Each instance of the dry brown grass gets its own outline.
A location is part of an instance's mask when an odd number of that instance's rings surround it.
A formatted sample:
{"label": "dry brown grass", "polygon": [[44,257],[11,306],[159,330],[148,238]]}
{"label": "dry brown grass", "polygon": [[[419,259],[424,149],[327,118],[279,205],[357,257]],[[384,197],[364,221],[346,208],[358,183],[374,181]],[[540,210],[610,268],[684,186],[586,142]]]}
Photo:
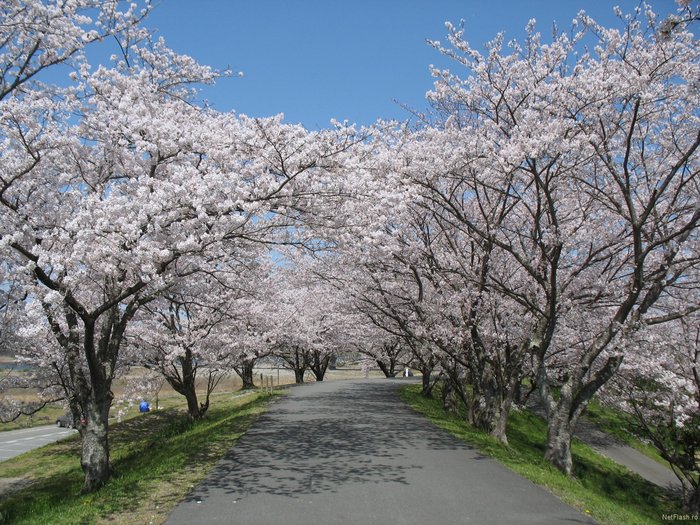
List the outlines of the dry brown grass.
{"label": "dry brown grass", "polygon": [[[146,369],[138,368],[133,368],[127,376],[116,379],[112,390],[116,396],[112,411],[112,417],[116,419],[126,419],[138,414],[137,401],[127,402],[124,396],[128,381],[136,379],[146,373]],[[52,403],[31,417],[21,416],[18,420],[8,423],[0,423],[0,431],[12,430],[40,425],[53,424],[58,416],[64,413],[65,409],[61,403]],[[255,385],[259,387],[265,385],[281,386],[294,384],[295,380],[293,371],[284,369],[270,368],[260,368],[255,371],[254,377]],[[145,397],[153,409],[184,407],[184,398],[165,382],[158,392]],[[217,387],[212,398],[212,406],[218,395],[238,392],[242,386],[241,379],[232,371],[224,376]],[[364,372],[358,368],[342,368],[335,370],[328,370],[324,380],[331,381],[365,377]],[[6,394],[21,402],[32,402],[37,400],[37,391],[28,389],[10,389]],[[206,379],[199,377],[197,383],[198,396],[204,396],[206,387]],[[367,377],[384,377],[380,370],[371,370]],[[305,382],[314,382],[314,377],[311,372],[307,372]],[[120,415],[120,409],[125,412]]]}

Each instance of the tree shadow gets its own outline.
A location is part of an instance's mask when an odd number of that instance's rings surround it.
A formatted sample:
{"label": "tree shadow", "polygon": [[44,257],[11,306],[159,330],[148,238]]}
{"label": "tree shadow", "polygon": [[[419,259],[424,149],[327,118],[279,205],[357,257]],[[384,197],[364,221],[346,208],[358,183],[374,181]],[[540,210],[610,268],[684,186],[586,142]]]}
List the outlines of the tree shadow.
{"label": "tree shadow", "polygon": [[423,468],[411,462],[411,450],[473,450],[415,413],[397,399],[397,384],[389,382],[367,389],[362,381],[344,384],[342,389],[315,387],[316,393],[294,393],[272,407],[236,445],[201,485],[187,497],[186,501],[200,501],[214,491],[243,497],[258,494],[278,495],[296,497],[305,494],[334,493],[343,485],[354,483],[388,483],[407,484],[406,475],[409,470]]}

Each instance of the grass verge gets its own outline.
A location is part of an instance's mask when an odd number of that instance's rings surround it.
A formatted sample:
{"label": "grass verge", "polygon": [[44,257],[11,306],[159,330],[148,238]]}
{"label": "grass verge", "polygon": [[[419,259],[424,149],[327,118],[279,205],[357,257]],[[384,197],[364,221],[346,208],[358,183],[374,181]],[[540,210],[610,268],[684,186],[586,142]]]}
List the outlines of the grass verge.
{"label": "grass verge", "polygon": [[597,453],[587,446],[575,440],[572,446],[574,465],[574,478],[568,478],[543,459],[546,436],[546,422],[530,412],[513,412],[509,420],[508,433],[509,445],[504,445],[483,432],[472,427],[460,418],[443,410],[439,400],[422,398],[419,385],[411,385],[401,389],[401,396],[412,408],[458,438],[474,446],[484,454],[494,458],[524,477],[546,488],[567,503],[587,514],[602,525],[656,525],[663,523],[662,516],[678,513],[681,506],[680,500],[658,487]]}
{"label": "grass verge", "polygon": [[131,524],[135,523],[152,524],[163,523],[170,511],[232,446],[264,410],[271,396],[255,393],[226,401],[220,400],[207,413],[202,421],[190,422],[181,410],[165,410],[154,412],[113,425],[111,432],[111,457],[114,475],[104,487],[94,494],[79,495],[83,477],[79,461],[80,442],[77,436],[29,452],[0,464],[0,478],[23,478],[30,485],[13,494],[5,495],[0,503],[0,524],[45,524],[50,523],[73,524]]}

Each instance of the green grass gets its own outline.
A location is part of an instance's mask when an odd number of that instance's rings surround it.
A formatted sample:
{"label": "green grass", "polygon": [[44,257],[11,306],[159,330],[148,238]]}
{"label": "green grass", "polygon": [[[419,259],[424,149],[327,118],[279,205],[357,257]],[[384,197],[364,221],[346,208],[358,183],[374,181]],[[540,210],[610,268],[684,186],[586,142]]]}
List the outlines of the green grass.
{"label": "green grass", "polygon": [[0,523],[35,524],[61,523],[70,524],[108,523],[112,524],[163,523],[169,512],[231,447],[256,419],[271,396],[255,393],[225,401],[218,399],[201,422],[190,422],[181,410],[170,409],[153,412],[115,424],[111,431],[111,459],[114,475],[104,487],[94,494],[79,495],[83,476],[79,461],[80,443],[77,434],[73,437],[19,456],[0,464],[0,477],[30,477],[31,485],[0,501]]}
{"label": "green grass", "polygon": [[543,459],[546,436],[546,423],[539,417],[529,412],[513,412],[509,420],[508,433],[509,445],[504,445],[485,433],[472,427],[457,416],[444,411],[439,400],[422,398],[418,384],[402,388],[401,394],[404,400],[417,411],[442,428],[535,483],[545,487],[564,501],[590,516],[602,525],[657,525],[662,522],[662,514],[678,513],[682,503],[662,489],[602,456],[583,444],[575,440],[572,446],[574,466],[574,478],[568,478]]}

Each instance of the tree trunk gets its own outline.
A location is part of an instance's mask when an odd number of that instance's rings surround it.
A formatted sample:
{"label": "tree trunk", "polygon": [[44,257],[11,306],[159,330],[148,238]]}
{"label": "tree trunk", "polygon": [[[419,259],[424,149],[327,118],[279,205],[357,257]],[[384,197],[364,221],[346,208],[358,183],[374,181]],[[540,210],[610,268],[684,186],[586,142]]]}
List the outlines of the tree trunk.
{"label": "tree trunk", "polygon": [[193,420],[198,420],[202,418],[206,410],[204,406],[200,406],[198,400],[196,391],[193,385],[185,385],[184,395],[187,401],[188,409],[188,416]]}
{"label": "tree trunk", "polygon": [[459,412],[459,397],[451,381],[448,380],[443,382],[442,395],[442,400],[443,408],[446,412],[455,413]]}
{"label": "tree trunk", "polygon": [[82,438],[81,464],[85,477],[81,493],[87,493],[95,491],[105,484],[110,477],[111,471],[109,459],[108,418],[112,398],[108,396],[104,401],[98,402],[92,399],[87,403],[85,417],[86,421],[85,428],[81,430]]}
{"label": "tree trunk", "polygon": [[545,459],[562,472],[569,476],[573,473],[573,464],[571,452],[572,426],[567,413],[562,413],[562,411],[558,411],[550,416],[548,423],[548,427],[547,442],[545,454]]}
{"label": "tree trunk", "polygon": [[287,369],[294,371],[295,377],[295,383],[299,384],[304,383],[304,375],[310,363],[310,355],[300,347],[295,345],[290,345],[292,346],[284,348],[282,353],[276,354],[284,360]]}
{"label": "tree trunk", "polygon": [[544,457],[556,468],[568,476],[572,475],[573,467],[571,448],[572,431],[578,419],[579,413],[572,416],[573,398],[571,381],[567,381],[559,390],[559,397],[556,401],[548,384],[544,387],[540,386],[541,399],[544,404],[547,418],[547,442]]}
{"label": "tree trunk", "polygon": [[559,397],[555,401],[546,373],[540,367],[537,379],[542,401],[545,406],[545,411],[547,416],[548,434],[545,457],[554,466],[568,476],[572,475],[573,467],[571,452],[571,444],[572,434],[580,416],[584,413],[590,401],[595,394],[618,370],[622,361],[622,356],[613,356],[608,358],[604,366],[592,375],[589,381],[584,381],[582,369],[578,370],[566,379],[559,389]]}
{"label": "tree trunk", "polygon": [[377,359],[376,361],[379,368],[384,374],[386,378],[392,378],[396,376],[395,366],[395,362],[392,360],[390,360],[388,365],[381,360]]}
{"label": "tree trunk", "polygon": [[253,376],[253,371],[252,367],[245,370],[243,375],[240,376],[242,380],[242,389],[246,390],[255,388]]}
{"label": "tree trunk", "polygon": [[424,397],[428,398],[432,398],[432,393],[435,383],[431,381],[431,376],[432,368],[423,367],[421,370],[422,374],[422,389],[421,393]]}
{"label": "tree trunk", "polygon": [[182,374],[178,374],[176,370],[172,371],[168,373],[164,371],[164,376],[174,390],[186,398],[188,409],[188,416],[193,420],[198,420],[202,418],[208,407],[208,401],[206,405],[199,405],[196,389],[197,368],[193,363],[191,352],[187,350],[184,356],[178,358],[182,370]]}
{"label": "tree trunk", "polygon": [[253,376],[253,372],[255,363],[254,359],[245,361],[239,366],[234,367],[235,372],[238,374],[242,381],[242,389],[246,390],[255,388]]}
{"label": "tree trunk", "polygon": [[509,409],[508,403],[503,403],[495,396],[488,399],[482,398],[477,404],[474,411],[473,422],[474,426],[486,432],[504,444],[508,443],[506,432]]}
{"label": "tree trunk", "polygon": [[499,385],[494,375],[487,375],[478,380],[474,386],[476,399],[473,415],[473,425],[486,432],[504,444],[508,444],[506,432],[507,422],[514,391],[513,385]]}
{"label": "tree trunk", "polygon": [[508,444],[507,433],[507,425],[510,407],[510,403],[508,403],[503,406],[499,406],[492,421],[493,427],[489,434],[504,444]]}
{"label": "tree trunk", "polygon": [[181,394],[185,396],[188,406],[188,416],[193,420],[198,420],[202,418],[208,407],[204,405],[199,405],[196,390],[197,366],[190,348],[187,348],[184,356],[179,358],[181,364],[182,370]]}
{"label": "tree trunk", "polygon": [[[77,356],[77,346],[69,342],[67,346],[70,372],[72,380],[72,395],[79,397],[86,426],[80,428],[82,443],[81,464],[85,477],[81,492],[85,493],[94,492],[107,482],[111,474],[109,447],[109,413],[113,397],[111,387],[118,354],[123,333],[136,308],[135,303],[131,302],[125,309],[121,319],[119,315],[120,311],[116,305],[110,308],[101,319],[101,324],[96,325],[94,318],[87,316],[83,317],[83,350],[89,373],[89,381],[84,371],[75,360]],[[76,316],[69,312],[66,317],[71,327],[76,328]]]}
{"label": "tree trunk", "polygon": [[310,367],[315,377],[316,381],[323,381],[326,372],[332,355],[321,355],[320,352],[314,352],[310,363]]}

